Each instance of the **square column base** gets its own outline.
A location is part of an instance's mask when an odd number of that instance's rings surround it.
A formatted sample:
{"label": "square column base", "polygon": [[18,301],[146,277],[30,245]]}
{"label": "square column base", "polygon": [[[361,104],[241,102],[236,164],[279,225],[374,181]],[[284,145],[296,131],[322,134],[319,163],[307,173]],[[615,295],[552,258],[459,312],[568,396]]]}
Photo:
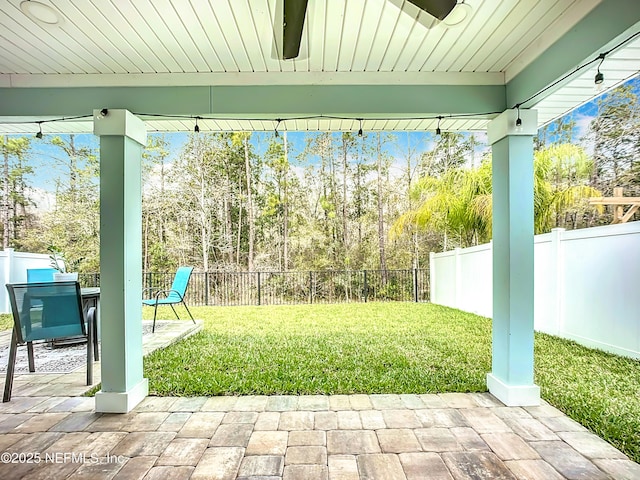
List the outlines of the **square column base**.
{"label": "square column base", "polygon": [[144,378],[141,381],[127,392],[104,392],[100,391],[96,393],[95,400],[95,411],[102,413],[128,413],[148,395],[148,379]]}
{"label": "square column base", "polygon": [[496,377],[490,372],[487,376],[487,385],[490,393],[507,406],[536,406],[540,405],[540,387],[536,385],[508,385]]}

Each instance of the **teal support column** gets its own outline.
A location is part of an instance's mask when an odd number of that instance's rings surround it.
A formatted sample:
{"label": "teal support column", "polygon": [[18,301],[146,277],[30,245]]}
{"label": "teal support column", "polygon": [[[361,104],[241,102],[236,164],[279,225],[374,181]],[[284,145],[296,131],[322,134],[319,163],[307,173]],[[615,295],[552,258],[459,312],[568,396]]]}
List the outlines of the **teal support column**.
{"label": "teal support column", "polygon": [[[493,209],[493,297],[492,372],[487,375],[487,384],[490,392],[508,406],[538,405],[540,401],[540,390],[533,382],[534,350],[534,225],[533,192],[533,138],[537,130],[537,112],[530,110],[507,110],[489,124],[488,135],[492,147]],[[519,114],[522,125],[515,125]]]}
{"label": "teal support column", "polygon": [[100,237],[101,337],[102,347],[101,370],[102,390],[96,394],[96,412],[126,413],[133,409],[148,393],[148,382],[143,377],[142,320],[142,289],[141,166],[142,150],[146,142],[145,123],[126,110],[109,110],[105,117],[97,109],[94,113],[94,133],[100,136]]}

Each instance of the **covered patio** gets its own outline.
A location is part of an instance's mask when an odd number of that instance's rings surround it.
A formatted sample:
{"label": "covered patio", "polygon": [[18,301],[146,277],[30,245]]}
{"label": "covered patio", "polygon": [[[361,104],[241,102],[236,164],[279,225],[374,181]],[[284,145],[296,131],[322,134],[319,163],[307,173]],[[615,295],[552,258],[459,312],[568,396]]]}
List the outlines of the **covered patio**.
{"label": "covered patio", "polygon": [[[393,0],[335,1],[250,0],[205,2],[133,0],[127,2],[7,0],[0,7],[4,19],[0,31],[0,132],[4,134],[93,132],[100,137],[102,389],[94,398],[76,401],[83,415],[51,416],[55,402],[45,398],[13,401],[1,407],[3,440],[20,451],[43,451],[55,444],[62,451],[112,431],[113,451],[132,459],[120,470],[105,470],[104,478],[125,474],[127,467],[152,477],[230,478],[264,475],[291,478],[357,478],[373,471],[388,472],[388,478],[420,478],[409,473],[447,464],[441,478],[481,478],[481,465],[498,465],[494,478],[553,478],[549,471],[567,478],[633,478],[639,467],[608,448],[592,450],[597,441],[542,401],[533,379],[533,140],[538,128],[598,94],[594,80],[610,89],[639,71],[640,4],[623,0],[575,0],[531,2],[527,0],[467,0],[436,14],[441,2]],[[150,398],[142,369],[141,286],[141,156],[148,131],[193,131],[197,124],[199,131],[366,130],[487,130],[493,157],[493,364],[486,381],[490,394],[287,398],[256,397],[198,399]],[[286,28],[285,11],[300,26],[298,50]],[[415,431],[433,428],[442,438],[434,448]],[[321,456],[305,471],[304,455]],[[236,465],[222,475],[209,465]],[[435,452],[439,459],[429,455],[410,456],[415,452]],[[202,458],[194,464],[190,456],[196,450]],[[187,470],[178,457],[191,459]],[[506,446],[504,436],[516,435]],[[273,432],[267,439],[259,430]]]}

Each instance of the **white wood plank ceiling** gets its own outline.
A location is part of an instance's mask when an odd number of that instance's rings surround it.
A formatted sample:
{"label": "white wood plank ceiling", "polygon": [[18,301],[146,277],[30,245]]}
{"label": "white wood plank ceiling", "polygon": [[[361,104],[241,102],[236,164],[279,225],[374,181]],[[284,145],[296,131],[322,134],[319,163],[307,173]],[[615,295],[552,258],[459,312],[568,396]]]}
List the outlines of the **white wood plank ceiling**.
{"label": "white wood plank ceiling", "polygon": [[[282,0],[38,0],[56,10],[61,20],[56,26],[35,22],[20,10],[21,0],[0,0],[0,87],[140,85],[206,85],[248,83],[330,83],[339,77],[341,83],[388,83],[391,78],[407,83],[428,83],[446,77],[449,83],[505,84],[588,13],[601,0],[464,0],[472,7],[471,16],[458,26],[446,27],[405,0],[309,0],[300,56],[293,60],[279,60],[281,36],[282,12]],[[569,92],[565,98],[562,89],[539,105],[541,124],[593,96],[593,71],[584,73],[585,80],[567,85]],[[620,80],[638,71],[638,42],[632,50],[619,51],[620,58],[606,60],[607,83]],[[365,120],[363,127],[369,130],[410,130],[435,129],[436,120]],[[322,119],[284,122],[280,129],[298,130],[359,129],[356,121]],[[202,130],[271,130],[276,126],[270,121],[251,122],[232,120],[200,120]],[[471,130],[486,128],[486,119],[444,119],[442,129]],[[149,130],[193,130],[192,120],[148,120]],[[43,131],[90,130],[89,122],[43,123]],[[33,130],[33,124],[0,126],[0,130],[21,133]]]}
{"label": "white wood plank ceiling", "polygon": [[614,52],[603,61],[600,70],[604,75],[604,82],[599,86],[595,86],[594,79],[598,70],[598,63],[593,64],[590,68],[586,69],[578,76],[565,86],[550,95],[535,105],[539,116],[538,120],[540,125],[546,124],[589,101],[594,97],[611,89],[638,75],[640,71],[640,38],[637,38],[618,51]]}

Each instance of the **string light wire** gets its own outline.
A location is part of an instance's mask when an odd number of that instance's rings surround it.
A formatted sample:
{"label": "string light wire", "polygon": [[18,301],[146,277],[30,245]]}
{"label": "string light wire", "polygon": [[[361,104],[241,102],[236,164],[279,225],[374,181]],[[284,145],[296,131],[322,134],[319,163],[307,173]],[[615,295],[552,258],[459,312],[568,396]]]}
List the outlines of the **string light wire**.
{"label": "string light wire", "polygon": [[640,36],[640,31],[639,31],[620,42],[605,52],[601,52],[598,56],[587,62],[577,67],[576,68],[532,95],[525,100],[516,105],[524,105],[560,83],[573,76],[577,73],[599,61],[600,61],[600,65],[604,59],[612,53],[633,40],[639,36]]}

